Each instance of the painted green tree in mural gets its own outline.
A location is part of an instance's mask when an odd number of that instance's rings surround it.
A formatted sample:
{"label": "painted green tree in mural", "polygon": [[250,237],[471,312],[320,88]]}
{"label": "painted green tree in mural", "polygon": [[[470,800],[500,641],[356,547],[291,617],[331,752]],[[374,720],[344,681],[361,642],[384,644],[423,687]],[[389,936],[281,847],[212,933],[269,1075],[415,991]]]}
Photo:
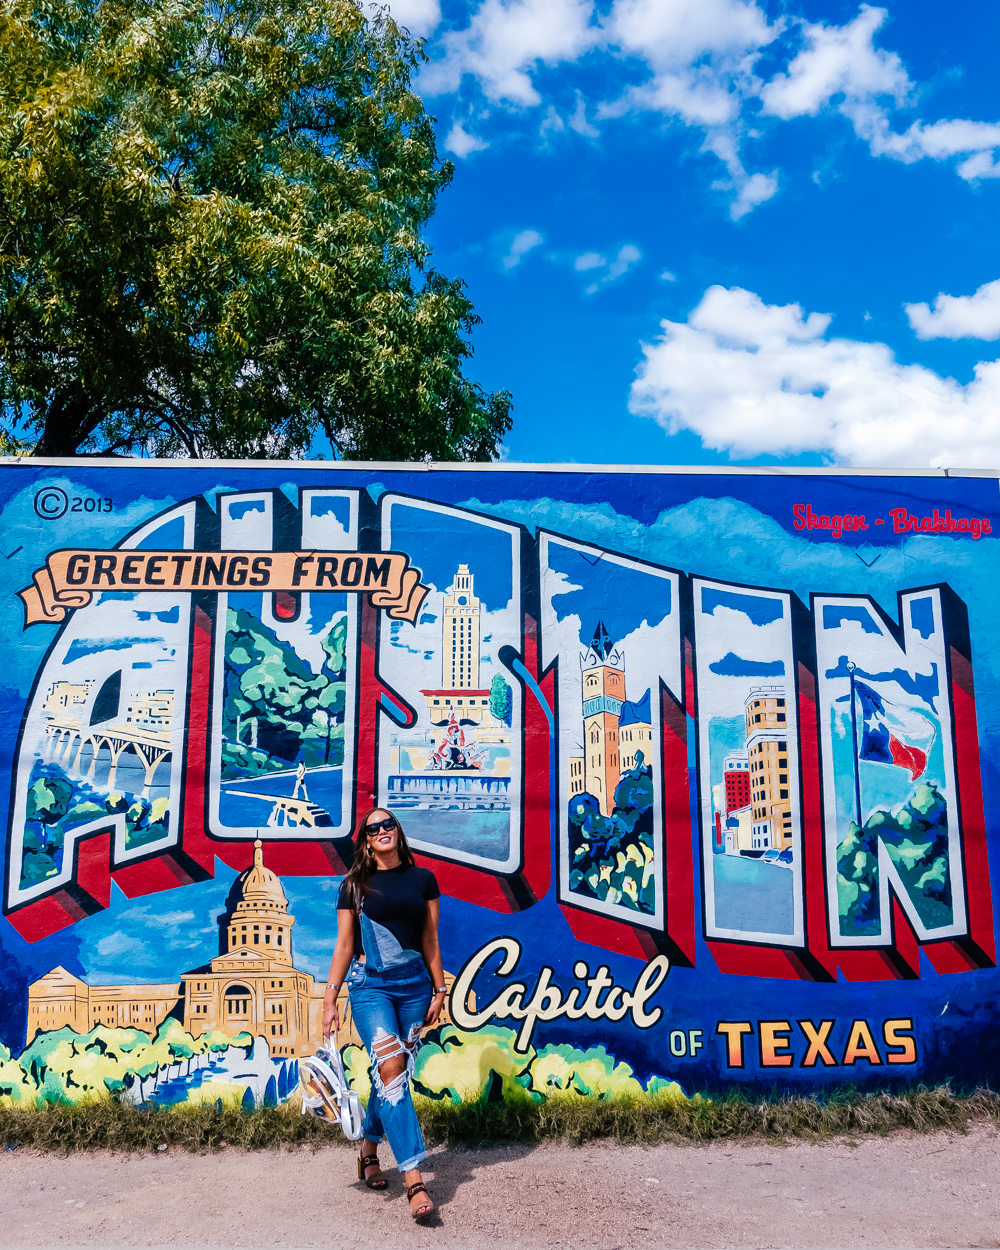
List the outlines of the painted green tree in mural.
{"label": "painted green tree in mural", "polygon": [[454,170],[438,158],[432,121],[409,82],[424,52],[382,8],[350,0],[9,0],[0,7],[0,404],[9,427],[0,448],[55,456],[92,452],[276,458],[300,455],[322,434],[339,455],[362,459],[493,459],[510,424],[508,393],[487,393],[463,375],[477,318],[462,281],[433,271],[423,230]]}
{"label": "painted green tree in mural", "polygon": [[228,609],[223,719],[223,769],[225,777],[250,776],[286,768],[301,761],[309,768],[344,763],[343,725],[346,695],[345,652],[347,629],[347,614],[340,615],[321,643],[325,658],[319,672],[315,674],[289,643],[277,637],[273,630],[244,609]]}
{"label": "painted green tree in mural", "polygon": [[654,795],[651,770],[640,749],[633,768],[623,772],[614,792],[614,807],[610,817],[602,816],[598,799],[586,792],[575,795],[568,801],[568,830],[571,856],[570,889],[582,895],[648,913],[655,911],[655,892],[653,878],[653,809]]}
{"label": "painted green tree in mural", "polygon": [[489,703],[490,713],[496,720],[509,727],[511,723],[511,717],[513,709],[513,700],[511,688],[502,675],[498,673],[493,677],[490,688]]}
{"label": "painted green tree in mural", "polygon": [[[224,1052],[231,1047],[250,1051],[254,1039],[245,1031],[232,1038],[218,1030],[193,1038],[176,1019],[168,1017],[152,1035],[132,1027],[119,1028],[99,1025],[87,1033],[77,1033],[70,1027],[38,1032],[16,1060],[0,1045],[0,1092],[17,1101],[42,1100],[55,1103],[74,1103],[109,1093],[119,1093],[175,1064],[188,1063],[197,1055]],[[141,1083],[136,1093],[141,1101]]]}
{"label": "painted green tree in mural", "polygon": [[169,798],[149,799],[116,791],[109,794],[99,793],[87,779],[67,777],[58,762],[35,763],[33,775],[38,772],[27,792],[22,864],[20,880],[22,886],[45,880],[58,872],[66,835],[72,828],[105,816],[124,815],[126,846],[130,848],[155,842],[167,836],[170,824]]}
{"label": "painted green tree in mural", "polygon": [[847,834],[837,848],[837,886],[841,933],[852,936],[875,936],[882,932],[878,843],[881,843],[907,891],[909,899],[927,929],[949,926],[954,920],[949,863],[948,809],[946,800],[936,785],[924,783],[916,787],[908,802],[895,813],[880,809],[871,814],[860,829],[852,820]]}

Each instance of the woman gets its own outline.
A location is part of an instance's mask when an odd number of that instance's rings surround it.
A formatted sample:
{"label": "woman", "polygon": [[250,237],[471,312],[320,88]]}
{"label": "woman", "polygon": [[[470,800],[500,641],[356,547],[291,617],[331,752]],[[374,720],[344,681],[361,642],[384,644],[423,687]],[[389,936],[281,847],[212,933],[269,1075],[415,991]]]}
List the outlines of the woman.
{"label": "woman", "polygon": [[324,1035],[340,1027],[337,994],[346,979],[354,1023],[371,1058],[373,1083],[363,1130],[357,1173],[370,1189],[384,1189],[387,1183],[378,1165],[377,1146],[386,1135],[404,1178],[413,1219],[424,1222],[434,1209],[418,1167],[427,1155],[408,1086],[422,1027],[436,1024],[446,995],[438,938],[440,892],[433,873],[416,865],[396,816],[378,807],[361,818],[356,834],[353,866],[341,885],[338,907],[338,935],[325,994],[323,1020]]}

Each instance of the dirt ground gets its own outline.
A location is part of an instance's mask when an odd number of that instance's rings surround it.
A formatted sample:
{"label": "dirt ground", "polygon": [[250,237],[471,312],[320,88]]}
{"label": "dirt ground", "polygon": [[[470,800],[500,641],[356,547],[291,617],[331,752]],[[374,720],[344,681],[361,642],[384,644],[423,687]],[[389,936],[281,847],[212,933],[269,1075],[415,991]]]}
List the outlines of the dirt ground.
{"label": "dirt ground", "polygon": [[391,1173],[388,1194],[370,1192],[354,1179],[353,1148],[342,1142],[323,1150],[249,1153],[231,1148],[200,1157],[177,1149],[137,1156],[82,1152],[63,1159],[22,1148],[0,1154],[0,1247],[118,1246],[375,1250],[423,1247],[637,1250],[670,1247],[1000,1247],[1000,1140],[992,1127],[977,1126],[965,1136],[898,1133],[889,1138],[820,1144],[615,1147],[610,1145],[517,1147],[476,1151],[435,1149],[423,1172],[440,1210],[434,1225],[423,1228],[410,1222],[398,1172]]}

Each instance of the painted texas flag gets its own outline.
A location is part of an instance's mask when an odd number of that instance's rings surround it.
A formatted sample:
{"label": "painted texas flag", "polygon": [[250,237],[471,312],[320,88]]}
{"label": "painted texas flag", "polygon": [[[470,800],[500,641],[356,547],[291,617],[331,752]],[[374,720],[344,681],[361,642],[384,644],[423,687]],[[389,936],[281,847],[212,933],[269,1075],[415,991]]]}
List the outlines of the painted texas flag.
{"label": "painted texas flag", "polygon": [[929,720],[908,708],[902,708],[885,699],[871,687],[855,679],[854,687],[861,704],[864,724],[859,759],[896,765],[910,770],[912,780],[916,780],[926,770],[928,754],[934,738],[934,727]]}

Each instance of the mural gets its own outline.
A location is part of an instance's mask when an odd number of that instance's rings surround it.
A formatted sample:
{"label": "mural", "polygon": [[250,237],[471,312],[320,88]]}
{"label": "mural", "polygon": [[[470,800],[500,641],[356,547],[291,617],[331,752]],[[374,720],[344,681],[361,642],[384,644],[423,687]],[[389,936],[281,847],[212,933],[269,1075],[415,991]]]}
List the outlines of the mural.
{"label": "mural", "polygon": [[[834,1082],[1000,1081],[994,893],[1000,678],[991,590],[996,574],[997,476],[521,469],[517,466],[234,465],[20,461],[0,464],[3,622],[8,643],[0,704],[7,795],[0,957],[0,1099],[74,1101],[108,1089],[140,1105],[205,1101],[274,1106],[295,1094],[299,1060],[320,1046],[322,992],[335,933],[335,900],[358,815],[376,802],[392,810],[443,890],[441,937],[450,995],[445,1017],[425,1038],[414,1079],[428,1098],[655,1091],[674,1098],[737,1084],[806,1089]],[[351,1078],[364,1095],[370,1075],[344,1000],[340,1041]]]}

